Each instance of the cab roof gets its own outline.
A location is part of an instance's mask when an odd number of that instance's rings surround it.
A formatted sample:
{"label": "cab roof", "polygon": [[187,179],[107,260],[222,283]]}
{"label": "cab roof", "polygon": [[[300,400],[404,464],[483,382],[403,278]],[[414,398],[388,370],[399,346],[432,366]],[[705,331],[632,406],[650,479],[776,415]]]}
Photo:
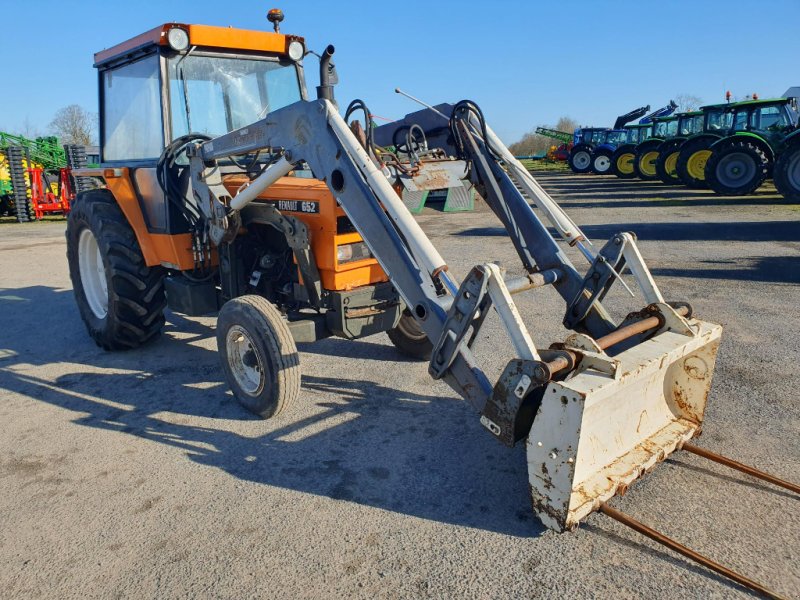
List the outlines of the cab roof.
{"label": "cab roof", "polygon": [[175,27],[185,30],[189,37],[189,45],[237,51],[250,51],[281,54],[287,54],[289,43],[294,40],[303,41],[303,37],[265,31],[238,29],[227,27],[177,23],[173,22],[160,25],[148,31],[112,47],[96,53],[94,57],[95,67],[143,50],[150,46],[168,46],[167,32]]}

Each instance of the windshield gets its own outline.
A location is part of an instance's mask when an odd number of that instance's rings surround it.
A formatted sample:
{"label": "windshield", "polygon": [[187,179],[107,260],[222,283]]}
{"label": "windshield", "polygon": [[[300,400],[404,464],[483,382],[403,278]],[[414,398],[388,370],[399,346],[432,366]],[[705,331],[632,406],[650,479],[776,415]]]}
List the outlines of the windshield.
{"label": "windshield", "polygon": [[718,109],[720,110],[707,111],[704,116],[704,130],[710,132],[725,131],[731,128],[733,114],[730,110]]}
{"label": "windshield", "polygon": [[168,64],[172,131],[172,139],[190,133],[201,133],[214,137],[248,125],[263,118],[267,113],[301,100],[301,94],[298,73],[294,63],[271,60],[194,55],[170,57]]}
{"label": "windshield", "polygon": [[655,127],[654,137],[666,138],[667,137],[675,136],[678,129],[678,120],[672,120],[670,121],[662,121],[656,122]]}
{"label": "windshield", "polygon": [[618,145],[623,143],[626,141],[627,133],[629,132],[622,130],[618,130],[609,132],[606,142],[613,145]]}
{"label": "windshield", "polygon": [[591,135],[591,139],[592,143],[596,143],[598,144],[604,142],[607,136],[608,132],[607,130],[594,130]]}

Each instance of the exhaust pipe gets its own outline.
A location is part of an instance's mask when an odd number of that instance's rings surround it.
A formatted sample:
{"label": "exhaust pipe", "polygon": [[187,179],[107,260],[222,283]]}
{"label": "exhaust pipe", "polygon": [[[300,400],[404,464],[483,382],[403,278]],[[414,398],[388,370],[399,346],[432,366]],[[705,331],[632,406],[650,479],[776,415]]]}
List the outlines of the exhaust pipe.
{"label": "exhaust pipe", "polygon": [[335,69],[335,65],[330,62],[335,51],[334,45],[328,45],[320,58],[320,84],[317,88],[317,98],[328,100],[335,104],[333,88],[338,81],[338,77]]}

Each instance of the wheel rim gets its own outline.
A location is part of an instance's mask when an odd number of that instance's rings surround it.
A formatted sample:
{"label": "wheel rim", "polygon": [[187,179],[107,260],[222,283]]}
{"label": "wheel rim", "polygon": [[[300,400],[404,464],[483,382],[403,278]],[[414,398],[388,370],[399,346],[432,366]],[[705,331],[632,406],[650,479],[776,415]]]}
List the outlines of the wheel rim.
{"label": "wheel rim", "polygon": [[80,234],[78,246],[78,258],[80,277],[84,295],[91,310],[98,319],[104,319],[108,313],[108,293],[105,269],[98,243],[93,233],[88,229],[83,229]]}
{"label": "wheel rim", "polygon": [[579,151],[574,155],[573,159],[573,163],[575,167],[581,169],[585,169],[589,167],[591,162],[590,156],[588,152],[583,151]]}
{"label": "wheel rim", "polygon": [[787,181],[792,189],[795,193],[800,192],[800,152],[795,152],[793,157],[789,161],[787,172]]}
{"label": "wheel rim", "polygon": [[696,180],[705,180],[705,166],[708,159],[711,155],[711,150],[701,150],[692,154],[687,161],[687,170],[690,176]]}
{"label": "wheel rim", "polygon": [[666,159],[664,163],[665,172],[670,176],[673,177],[677,174],[677,161],[679,153],[677,152],[672,152]]}
{"label": "wheel rim", "polygon": [[247,394],[256,396],[265,388],[266,380],[266,373],[263,360],[246,330],[238,325],[234,325],[229,330],[226,336],[226,355],[231,372],[239,388]]}
{"label": "wheel rim", "polygon": [[755,162],[750,155],[742,152],[733,152],[722,157],[717,164],[716,173],[717,180],[723,185],[727,187],[734,188],[743,186],[751,182],[756,175],[757,169]]}
{"label": "wheel rim", "polygon": [[631,174],[634,172],[633,161],[635,157],[633,153],[626,153],[619,156],[617,160],[617,168],[621,174]]}
{"label": "wheel rim", "polygon": [[639,162],[639,168],[642,173],[648,176],[655,176],[656,174],[655,162],[658,157],[658,152],[654,151],[644,153]]}
{"label": "wheel rim", "polygon": [[610,158],[605,155],[600,155],[594,159],[594,165],[595,169],[599,172],[604,173],[610,168],[611,164]]}

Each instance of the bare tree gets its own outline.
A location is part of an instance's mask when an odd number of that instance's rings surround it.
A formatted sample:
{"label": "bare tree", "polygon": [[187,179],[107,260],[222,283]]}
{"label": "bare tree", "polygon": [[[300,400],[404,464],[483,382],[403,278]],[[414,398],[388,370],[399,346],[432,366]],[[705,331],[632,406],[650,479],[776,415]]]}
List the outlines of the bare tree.
{"label": "bare tree", "polygon": [[57,111],[50,125],[52,132],[59,137],[61,143],[70,144],[90,145],[94,138],[95,125],[97,119],[96,114],[89,112],[77,104],[73,104],[62,108]]}
{"label": "bare tree", "polygon": [[675,96],[674,100],[678,106],[677,109],[678,112],[687,112],[696,110],[703,104],[703,100],[697,96],[686,93],[682,93]]}

